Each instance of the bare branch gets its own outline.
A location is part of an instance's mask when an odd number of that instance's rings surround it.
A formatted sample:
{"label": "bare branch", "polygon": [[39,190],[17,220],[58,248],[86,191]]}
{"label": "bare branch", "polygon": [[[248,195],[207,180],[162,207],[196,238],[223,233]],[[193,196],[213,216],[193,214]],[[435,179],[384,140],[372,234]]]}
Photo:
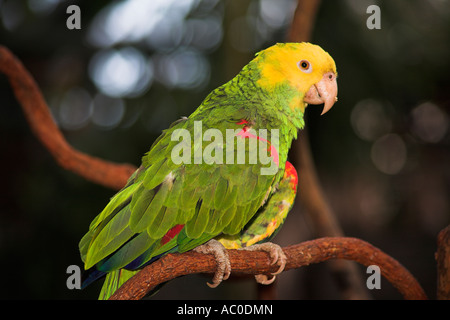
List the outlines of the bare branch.
{"label": "bare branch", "polygon": [[450,225],[449,225],[439,233],[437,241],[438,248],[436,254],[438,277],[437,286],[438,284],[437,293],[437,300],[450,300]]}
{"label": "bare branch", "polygon": [[[304,130],[300,131],[298,140],[293,142],[290,154],[293,163],[297,170],[299,177],[299,190],[301,190],[298,197],[311,221],[313,221],[317,236],[343,236],[344,234],[339,224],[331,207],[326,199],[317,175],[309,143],[308,131],[306,127]],[[318,10],[320,6],[320,0],[298,0],[298,2],[292,23],[287,36],[287,40],[294,42],[310,41]],[[346,261],[334,261],[330,264],[330,268],[337,279],[336,283],[347,285],[339,288],[342,295],[345,299],[367,299],[369,296],[362,283],[360,275],[356,267],[353,263]]]}
{"label": "bare branch", "polygon": [[298,0],[297,6],[294,15],[292,23],[287,36],[288,41],[297,42],[309,41],[313,30],[318,9],[320,5],[320,0]]}
{"label": "bare branch", "polygon": [[114,189],[119,189],[123,187],[129,177],[136,169],[134,166],[127,164],[118,164],[97,158],[78,151],[68,144],[63,135],[55,123],[47,105],[38,87],[33,78],[18,59],[5,47],[0,46],[0,72],[4,73],[8,78],[16,97],[24,112],[27,120],[32,130],[36,136],[51,154],[60,166],[77,174],[95,183]]}
{"label": "bare branch", "polygon": [[[328,237],[318,239],[287,247],[283,249],[288,259],[285,270],[287,270],[325,261],[331,259],[345,259],[355,261],[366,266],[373,265],[379,266],[382,274],[406,299],[427,299],[423,290],[415,279],[399,262],[368,243],[356,238],[337,237],[333,238]],[[110,297],[111,300],[132,299],[141,299],[157,285],[181,276],[198,273],[215,273],[216,265],[213,255],[207,255],[189,251],[182,254],[169,254],[146,267],[125,283]],[[228,250],[233,273],[248,274],[268,274],[275,271],[279,267],[271,265],[269,255],[264,252],[254,252],[235,250]]]}

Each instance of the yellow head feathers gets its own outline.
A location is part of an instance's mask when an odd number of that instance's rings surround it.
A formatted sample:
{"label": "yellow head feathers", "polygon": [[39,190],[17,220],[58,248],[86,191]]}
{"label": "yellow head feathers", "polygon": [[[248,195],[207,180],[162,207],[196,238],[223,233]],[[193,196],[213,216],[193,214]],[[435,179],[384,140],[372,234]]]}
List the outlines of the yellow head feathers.
{"label": "yellow head feathers", "polygon": [[[324,112],[328,111],[337,99],[337,85],[336,80],[337,74],[335,62],[331,56],[318,45],[302,42],[304,43],[280,43],[266,49],[258,53],[254,61],[257,64],[260,71],[260,77],[257,82],[262,87],[270,92],[278,86],[286,83],[297,90],[300,95],[297,99],[304,100],[305,103],[316,104],[325,103]],[[305,107],[300,102],[300,108]]]}
{"label": "yellow head feathers", "polygon": [[326,72],[331,72],[336,73],[336,66],[332,57],[318,45],[302,42],[304,43],[279,43],[260,52],[255,60],[257,60],[261,71],[261,77],[258,82],[262,86],[267,88],[288,81],[291,86],[296,88],[305,93],[307,92],[311,85],[318,82]]}

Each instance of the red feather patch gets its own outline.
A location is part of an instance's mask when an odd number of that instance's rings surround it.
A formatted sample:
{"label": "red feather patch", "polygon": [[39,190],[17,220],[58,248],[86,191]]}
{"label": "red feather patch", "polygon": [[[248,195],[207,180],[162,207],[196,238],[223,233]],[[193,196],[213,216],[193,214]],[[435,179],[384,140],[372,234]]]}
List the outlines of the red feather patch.
{"label": "red feather patch", "polygon": [[[243,138],[245,138],[256,139],[264,142],[270,145],[270,155],[274,161],[274,162],[278,167],[279,165],[279,154],[277,149],[272,145],[271,145],[269,141],[253,134],[248,131],[248,127],[245,126],[237,135]],[[244,121],[246,120],[241,120]]]}
{"label": "red feather patch", "polygon": [[249,122],[247,120],[243,119],[239,122],[235,124],[241,125],[245,124],[249,124]]}
{"label": "red feather patch", "polygon": [[176,225],[172,228],[165,234],[161,240],[161,245],[164,245],[180,233],[184,226],[185,225],[179,224],[177,225]]}
{"label": "red feather patch", "polygon": [[287,162],[286,160],[284,177],[290,177],[293,179],[290,182],[292,189],[297,190],[298,178],[297,172],[294,166],[288,161]]}

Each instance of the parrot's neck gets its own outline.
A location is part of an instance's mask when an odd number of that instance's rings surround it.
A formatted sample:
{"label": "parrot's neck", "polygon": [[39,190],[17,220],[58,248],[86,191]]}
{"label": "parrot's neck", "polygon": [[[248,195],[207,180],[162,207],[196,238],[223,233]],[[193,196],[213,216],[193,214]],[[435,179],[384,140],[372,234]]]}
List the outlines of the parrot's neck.
{"label": "parrot's neck", "polygon": [[304,127],[304,122],[303,117],[305,108],[305,104],[303,100],[305,93],[299,91],[295,88],[291,87],[287,81],[270,86],[262,86],[260,79],[261,76],[259,62],[255,59],[245,66],[239,74],[227,84],[232,87],[236,87],[236,92],[245,92],[246,99],[250,102],[248,106],[274,125],[292,127],[296,135],[296,131]]}
{"label": "parrot's neck", "polygon": [[303,116],[305,107],[303,100],[304,94],[299,92],[291,87],[287,83],[273,88],[263,88],[257,84],[257,77],[252,76],[256,72],[246,72],[245,67],[241,73],[228,83],[233,92],[245,92],[245,97],[247,102],[241,102],[241,106],[247,111],[253,124],[253,129],[266,129],[268,130],[279,129],[279,142],[280,148],[279,152],[280,160],[280,164],[284,169],[284,163],[287,159],[287,155],[293,140],[297,138],[297,132],[304,127],[304,120]]}
{"label": "parrot's neck", "polygon": [[297,137],[297,131],[304,127],[304,117],[305,104],[303,100],[304,94],[291,87],[287,82],[273,87],[268,87],[264,88],[257,84],[259,77],[258,71],[252,70],[252,64],[249,64],[232,80],[227,85],[231,87],[233,92],[245,92],[245,98],[247,102],[242,102],[241,106],[250,114],[252,119],[258,127],[267,129],[278,128],[290,137],[289,141]]}
{"label": "parrot's neck", "polygon": [[259,74],[257,64],[250,63],[244,67],[240,73],[227,83],[212,91],[197,110],[189,117],[193,120],[207,120],[209,128],[222,127],[224,123],[241,123],[243,119],[249,124],[249,128],[256,130],[265,129],[269,134],[273,130],[279,130],[279,153],[280,167],[284,169],[284,164],[293,139],[297,138],[297,133],[304,125],[303,114],[305,105],[303,101],[304,94],[293,88],[286,83],[270,88],[264,88],[258,84]]}

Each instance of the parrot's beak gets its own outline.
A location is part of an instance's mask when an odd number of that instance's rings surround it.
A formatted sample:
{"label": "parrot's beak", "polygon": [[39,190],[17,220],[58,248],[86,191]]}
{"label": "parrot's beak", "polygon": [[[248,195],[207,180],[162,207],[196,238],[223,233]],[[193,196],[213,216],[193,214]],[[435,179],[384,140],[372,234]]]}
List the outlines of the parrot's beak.
{"label": "parrot's beak", "polygon": [[321,80],[317,83],[310,87],[308,91],[305,96],[304,101],[309,104],[325,104],[321,115],[325,114],[326,112],[330,110],[336,101],[338,100],[337,95],[338,91],[336,78],[337,78],[336,74],[332,72],[329,72],[324,74]]}

